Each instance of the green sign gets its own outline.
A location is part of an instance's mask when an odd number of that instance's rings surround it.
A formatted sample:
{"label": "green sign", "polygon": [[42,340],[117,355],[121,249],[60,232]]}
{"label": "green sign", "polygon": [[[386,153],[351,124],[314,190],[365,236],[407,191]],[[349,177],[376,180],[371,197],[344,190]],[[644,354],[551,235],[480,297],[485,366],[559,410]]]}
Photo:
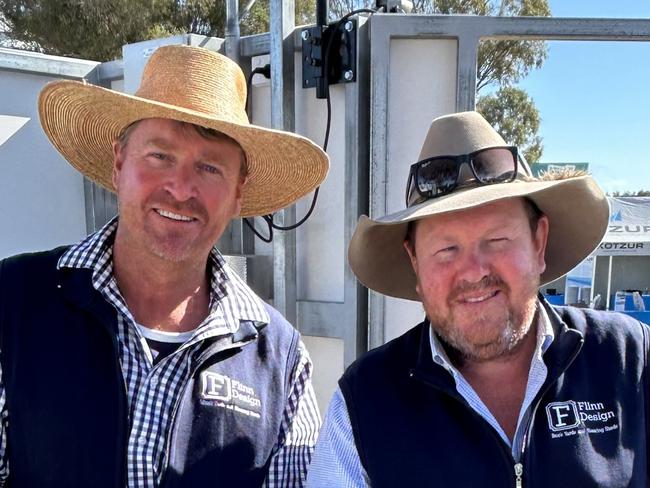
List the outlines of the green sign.
{"label": "green sign", "polygon": [[562,162],[560,163],[534,163],[530,166],[534,177],[538,177],[544,173],[551,172],[574,171],[588,171],[589,163],[585,162],[578,162],[570,163]]}

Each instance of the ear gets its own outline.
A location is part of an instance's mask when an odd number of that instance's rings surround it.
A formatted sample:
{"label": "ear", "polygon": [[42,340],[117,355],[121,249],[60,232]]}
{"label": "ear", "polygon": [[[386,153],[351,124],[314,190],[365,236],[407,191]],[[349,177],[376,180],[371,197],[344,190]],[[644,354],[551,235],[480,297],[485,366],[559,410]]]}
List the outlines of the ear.
{"label": "ear", "polygon": [[533,240],[534,248],[536,255],[540,274],[544,272],[546,268],[545,258],[545,254],[549,230],[549,221],[547,216],[544,215],[539,218],[537,228]]}
{"label": "ear", "polygon": [[403,241],[403,245],[405,250],[409,257],[412,266],[415,273],[416,271],[417,274],[417,259],[414,247],[412,241],[407,238]]}
{"label": "ear", "polygon": [[[418,277],[417,264],[417,259],[413,242],[407,238],[403,242],[404,249],[409,257],[414,273]],[[421,295],[420,283],[418,278],[416,281],[415,291],[420,297]]]}
{"label": "ear", "polygon": [[240,214],[243,200],[243,190],[248,181],[248,176],[239,179],[239,181],[237,184],[235,198],[235,204],[233,212],[233,216],[237,216]]}
{"label": "ear", "polygon": [[113,154],[113,159],[112,182],[115,189],[119,188],[118,187],[119,176],[123,163],[123,151],[120,144],[116,141],[114,141],[112,146]]}

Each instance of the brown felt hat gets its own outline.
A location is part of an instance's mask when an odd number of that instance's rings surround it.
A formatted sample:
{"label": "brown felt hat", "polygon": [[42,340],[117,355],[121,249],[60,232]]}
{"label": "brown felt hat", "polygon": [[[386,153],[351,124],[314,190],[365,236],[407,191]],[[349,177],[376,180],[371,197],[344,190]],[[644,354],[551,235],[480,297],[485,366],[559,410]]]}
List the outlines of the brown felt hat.
{"label": "brown felt hat", "polygon": [[237,141],[246,154],[248,179],[243,189],[241,217],[270,214],[294,202],[320,185],[329,170],[329,159],[322,149],[306,138],[292,133],[251,125],[245,112],[246,80],[239,66],[227,57],[204,48],[177,45],[161,47],[154,52],[144,69],[141,84],[134,96],[76,81],[55,81],[45,86],[39,97],[39,114],[43,129],[53,144],[69,163],[91,180],[114,192],[111,178],[113,162],[112,143],[129,125],[139,120],[151,118],[166,118],[194,124],[221,132]]}
{"label": "brown felt hat", "polygon": [[[567,177],[561,174],[540,179],[530,178],[530,169],[524,161],[519,161],[519,177],[511,182],[458,188],[450,193],[430,199],[405,209],[373,220],[364,215],[360,218],[350,243],[348,257],[351,266],[358,279],[367,287],[389,296],[414,300],[420,300],[416,292],[416,277],[403,245],[409,223],[435,215],[473,208],[499,200],[522,197],[530,199],[548,217],[550,226],[545,256],[546,268],[540,278],[542,283],[547,283],[560,277],[575,267],[597,247],[606,232],[609,216],[609,206],[605,195],[592,177],[586,176]],[[506,146],[505,141],[478,112],[464,112],[437,118],[432,122],[420,153],[419,161],[433,157],[469,154],[482,149]]]}

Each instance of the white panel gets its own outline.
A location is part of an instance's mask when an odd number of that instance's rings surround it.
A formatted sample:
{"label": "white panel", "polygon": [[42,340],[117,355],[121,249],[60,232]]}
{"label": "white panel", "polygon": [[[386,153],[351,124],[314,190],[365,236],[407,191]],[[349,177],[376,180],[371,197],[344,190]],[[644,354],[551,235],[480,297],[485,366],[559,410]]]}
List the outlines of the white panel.
{"label": "white panel", "polygon": [[[345,86],[331,86],[332,120],[328,153],[331,159],[330,171],[321,189],[315,209],[308,221],[297,230],[297,300],[344,302],[344,271],[346,247],[344,240],[344,212],[345,137],[344,128],[345,106]],[[301,55],[296,53],[295,102],[295,125],[297,133],[309,138],[322,147],[326,126],[326,100],[316,99],[315,89],[302,89]],[[253,78],[252,103],[253,122],[258,125],[270,127],[270,83],[259,74]],[[311,204],[313,193],[298,201],[296,208],[296,219],[302,219]],[[272,255],[272,247],[256,240],[255,253]],[[253,60],[253,67],[266,63],[260,57]],[[266,236],[266,229],[257,218],[257,226]]]}
{"label": "white panel", "polygon": [[[347,248],[344,240],[345,174],[345,85],[335,85],[330,88],[332,114],[328,152],[330,159],[330,169],[327,177],[320,190],[315,210],[307,222],[297,230],[297,296],[299,300],[338,302],[344,302],[344,270]],[[295,86],[296,90],[296,132],[323,146],[327,116],[325,100],[316,98],[316,88],[302,89],[301,52],[295,55],[296,70]],[[298,220],[305,214],[311,204],[312,194],[298,201],[296,212]]]}
{"label": "white panel", "polygon": [[424,320],[425,314],[421,303],[408,300],[386,297],[385,304],[385,320],[384,339],[387,342],[401,335],[405,332]]}
{"label": "white panel", "polygon": [[313,383],[319,407],[322,415],[326,412],[327,406],[337,386],[338,380],[344,372],[344,345],[343,340],[339,339],[313,336],[303,336],[302,338],[309,352],[314,366],[313,373]]}
{"label": "white panel", "polygon": [[[387,145],[387,208],[389,213],[405,208],[404,193],[409,166],[416,161],[424,138],[433,118],[446,114],[455,112],[457,60],[457,42],[453,40],[427,39],[392,39],[390,45],[390,68],[389,73]],[[395,299],[386,299],[384,331],[386,340],[396,337],[422,320],[423,315],[421,303]]]}
{"label": "white panel", "polygon": [[69,165],[52,146],[40,127],[37,106],[38,95],[44,84],[53,78],[3,70],[0,74],[0,114],[30,118],[29,122],[0,147],[0,232],[0,258],[21,252],[40,250],[77,241],[85,235],[85,212],[82,176]]}

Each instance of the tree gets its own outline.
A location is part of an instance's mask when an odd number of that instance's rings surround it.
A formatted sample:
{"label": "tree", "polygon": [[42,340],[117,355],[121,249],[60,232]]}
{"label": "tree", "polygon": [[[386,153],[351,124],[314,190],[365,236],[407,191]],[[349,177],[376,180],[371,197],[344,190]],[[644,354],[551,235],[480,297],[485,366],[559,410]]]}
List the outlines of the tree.
{"label": "tree", "polygon": [[[121,49],[124,44],[184,33],[223,37],[225,32],[226,10],[224,1],[204,0],[0,0],[0,30],[5,32],[10,41],[5,41],[5,45],[37,50],[43,53],[103,61],[121,57]],[[268,31],[269,23],[269,0],[259,0],[254,3],[243,19],[241,27],[242,35]],[[315,15],[315,0],[296,0],[296,24],[310,23]],[[247,1],[240,0],[240,12],[244,12]]]}
{"label": "tree", "polygon": [[516,145],[529,163],[537,162],[541,156],[542,150],[541,137],[537,135],[540,124],[539,113],[535,106],[533,101],[524,90],[511,86],[506,86],[499,89],[496,93],[482,97],[478,100],[477,109],[495,128],[509,144]]}

